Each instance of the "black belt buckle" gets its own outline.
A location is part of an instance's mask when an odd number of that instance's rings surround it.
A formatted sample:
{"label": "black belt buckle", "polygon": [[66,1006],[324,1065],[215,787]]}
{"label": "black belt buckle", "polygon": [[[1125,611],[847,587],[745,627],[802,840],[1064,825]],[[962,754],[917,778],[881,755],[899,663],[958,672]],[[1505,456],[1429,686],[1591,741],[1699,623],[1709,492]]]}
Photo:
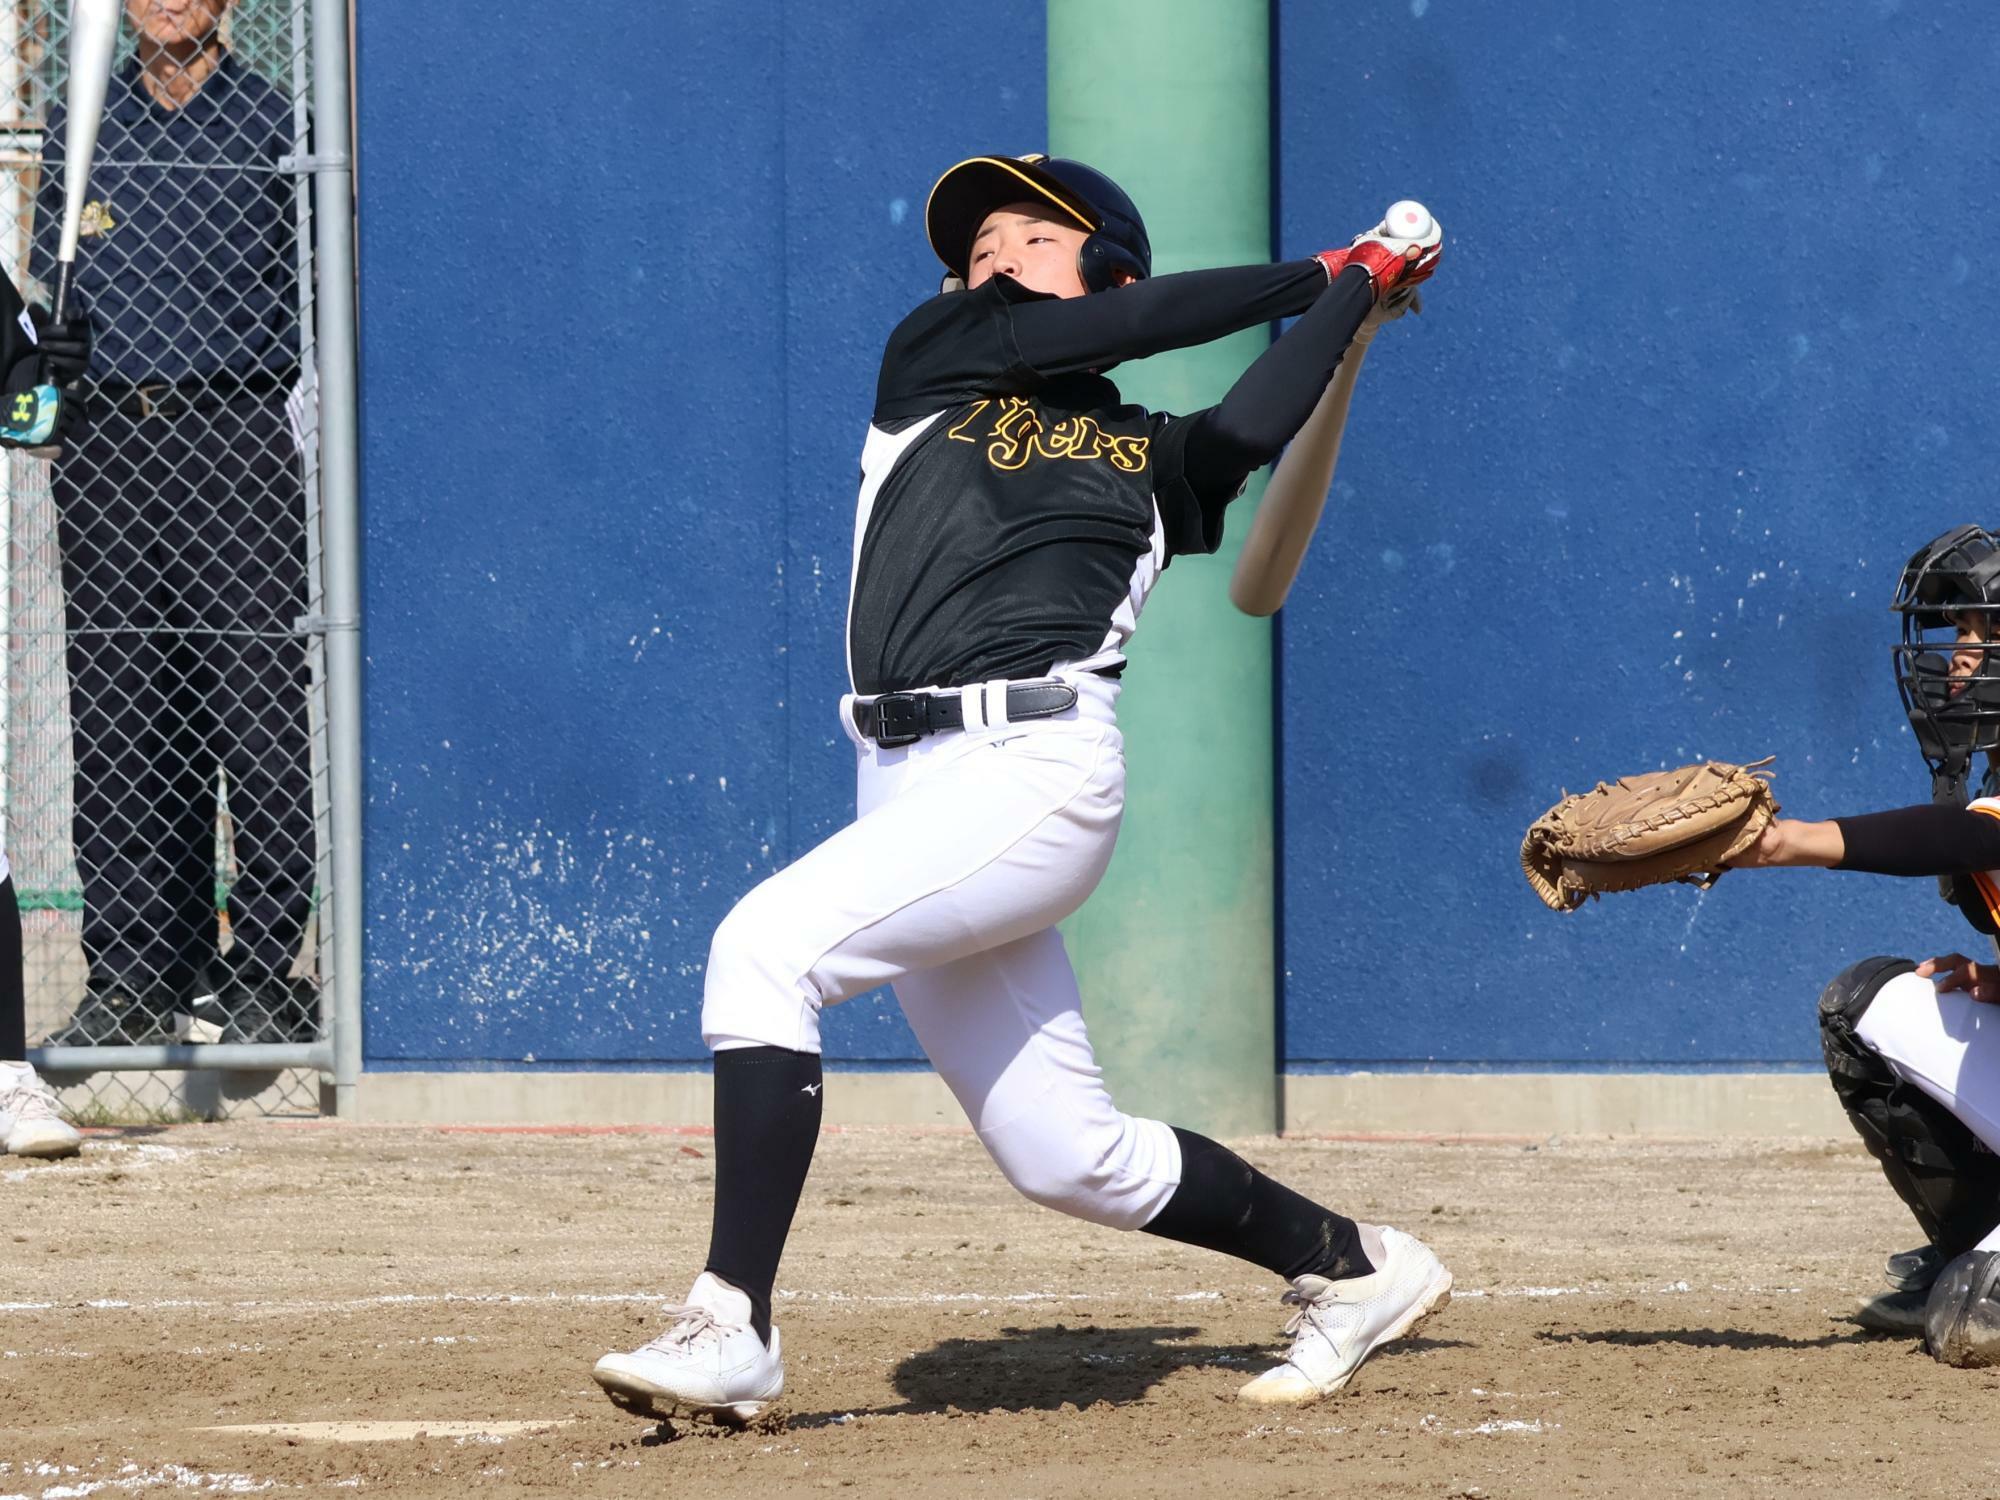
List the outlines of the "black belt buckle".
{"label": "black belt buckle", "polygon": [[176,414],[170,409],[174,397],[180,393],[174,383],[162,382],[158,383],[135,385],[131,393],[142,417],[147,418]]}
{"label": "black belt buckle", "polygon": [[892,693],[878,697],[872,704],[875,720],[875,731],[872,737],[881,749],[897,748],[918,742],[930,732],[926,695],[914,693]]}

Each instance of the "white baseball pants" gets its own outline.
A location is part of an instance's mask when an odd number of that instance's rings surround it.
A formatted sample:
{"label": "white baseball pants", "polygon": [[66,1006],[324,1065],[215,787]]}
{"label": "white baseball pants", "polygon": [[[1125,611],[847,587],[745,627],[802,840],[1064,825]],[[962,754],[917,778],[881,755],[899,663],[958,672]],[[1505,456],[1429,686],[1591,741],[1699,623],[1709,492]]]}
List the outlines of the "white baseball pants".
{"label": "white baseball pants", "polygon": [[724,919],[711,944],[702,1017],[704,1039],[713,1050],[761,1045],[817,1053],[821,1007],[889,983],[919,1042],[1009,1181],[1037,1202],[1112,1228],[1139,1228],[1170,1199],[1181,1175],[1179,1143],[1164,1123],[1122,1115],[1112,1103],[1094,1061],[1073,971],[1055,923],[1081,906],[1108,866],[1122,813],[1125,774],[1113,681],[1082,672],[1065,678],[1079,690],[1078,704],[1056,717],[1011,724],[1004,720],[1004,683],[964,689],[965,729],[886,751],[857,735],[844,699],[841,720],[858,751],[858,820],[752,890]]}
{"label": "white baseball pants", "polygon": [[[1994,1152],[2000,1153],[2000,1006],[1976,1002],[1962,992],[1940,993],[1930,980],[1907,972],[1888,981],[1870,1002],[1855,1032],[1901,1076],[1944,1106]],[[2000,1228],[1996,1228],[1977,1248],[2000,1249]]]}

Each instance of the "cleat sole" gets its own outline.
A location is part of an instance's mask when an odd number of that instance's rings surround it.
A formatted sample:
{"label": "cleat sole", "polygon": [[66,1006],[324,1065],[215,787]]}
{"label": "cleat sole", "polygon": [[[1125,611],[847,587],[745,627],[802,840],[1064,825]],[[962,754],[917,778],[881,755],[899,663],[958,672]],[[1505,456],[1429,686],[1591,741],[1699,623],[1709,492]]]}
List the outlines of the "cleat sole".
{"label": "cleat sole", "polygon": [[661,1421],[679,1420],[707,1424],[730,1430],[740,1430],[758,1419],[771,1406],[769,1400],[716,1404],[694,1402],[634,1377],[594,1372],[594,1377],[611,1402],[622,1410],[643,1418]]}

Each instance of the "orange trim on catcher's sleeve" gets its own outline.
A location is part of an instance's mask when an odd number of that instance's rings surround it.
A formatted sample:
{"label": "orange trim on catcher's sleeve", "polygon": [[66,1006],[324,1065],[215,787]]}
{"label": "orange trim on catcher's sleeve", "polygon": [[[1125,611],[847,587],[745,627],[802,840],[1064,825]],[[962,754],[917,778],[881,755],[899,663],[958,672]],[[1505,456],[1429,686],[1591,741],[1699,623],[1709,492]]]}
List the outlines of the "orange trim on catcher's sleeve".
{"label": "orange trim on catcher's sleeve", "polygon": [[[2000,880],[1996,880],[1996,872],[1974,871],[1972,877],[1993,920],[2000,926]],[[2000,807],[1974,802],[1968,810],[2000,821]]]}

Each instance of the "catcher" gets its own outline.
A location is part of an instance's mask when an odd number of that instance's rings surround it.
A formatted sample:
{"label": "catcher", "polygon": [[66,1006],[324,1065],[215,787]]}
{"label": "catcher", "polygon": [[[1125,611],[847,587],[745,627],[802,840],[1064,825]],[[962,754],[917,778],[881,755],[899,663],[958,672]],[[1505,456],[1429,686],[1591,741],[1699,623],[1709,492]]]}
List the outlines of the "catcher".
{"label": "catcher", "polygon": [[[2000,952],[2000,535],[1968,524],[1920,547],[1903,570],[1892,607],[1902,618],[1902,639],[1893,652],[1897,683],[1934,789],[1931,803],[1817,822],[1782,818],[1758,769],[1714,764],[1655,774],[1566,799],[1532,827],[1521,854],[1531,882],[1548,905],[1569,910],[1596,893],[1673,880],[1710,884],[1724,869],[1805,866],[1937,879],[1941,894]],[[1828,983],[1818,1005],[1824,1057],[1839,1102],[1927,1238],[1925,1246],[1889,1257],[1886,1273],[1892,1292],[1863,1301],[1856,1320],[1875,1331],[1924,1336],[1933,1356],[1950,1365],[2000,1364],[2000,1071],[2000,965],[1952,953],[1923,960],[1876,956],[1854,964]],[[1968,785],[1983,751],[1979,795],[1968,798]]]}

